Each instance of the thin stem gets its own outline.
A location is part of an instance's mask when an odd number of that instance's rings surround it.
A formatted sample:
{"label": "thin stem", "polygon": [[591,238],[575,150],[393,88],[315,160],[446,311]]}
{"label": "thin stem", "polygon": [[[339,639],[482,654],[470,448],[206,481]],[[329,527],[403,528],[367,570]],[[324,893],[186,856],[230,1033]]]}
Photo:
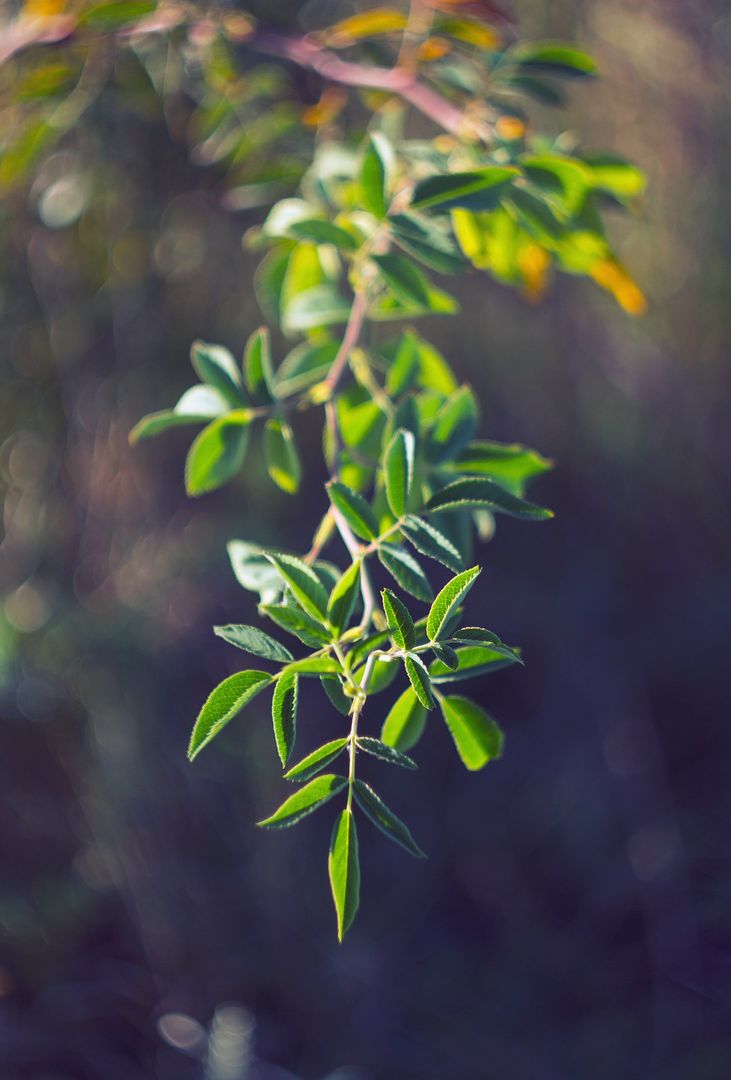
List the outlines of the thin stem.
{"label": "thin stem", "polygon": [[457,137],[476,137],[489,140],[493,134],[490,125],[467,117],[464,112],[426,84],[420,82],[412,71],[401,67],[387,68],[344,61],[331,52],[323,48],[311,38],[294,38],[262,31],[251,39],[252,46],[260,51],[286,59],[317,72],[324,78],[345,85],[389,91],[399,96],[442,128]]}
{"label": "thin stem", "polygon": [[355,294],[353,303],[340,346],[324,382],[333,395],[336,390],[347,368],[351,352],[358,342],[363,328],[367,311],[368,298],[365,290],[358,290]]}
{"label": "thin stem", "polygon": [[366,701],[368,688],[374,664],[377,658],[384,653],[376,650],[368,656],[362,679],[353,706],[351,717],[351,724],[348,742],[349,763],[347,808],[349,811],[352,807],[353,787],[355,779],[355,764],[357,749],[356,743],[357,739],[359,718]]}

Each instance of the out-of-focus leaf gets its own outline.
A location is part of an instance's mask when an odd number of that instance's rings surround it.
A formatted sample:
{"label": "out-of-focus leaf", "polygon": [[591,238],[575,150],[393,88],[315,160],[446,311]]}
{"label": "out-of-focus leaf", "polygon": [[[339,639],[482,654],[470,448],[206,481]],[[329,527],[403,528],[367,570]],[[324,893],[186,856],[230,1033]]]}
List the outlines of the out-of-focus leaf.
{"label": "out-of-focus leaf", "polygon": [[185,469],[186,492],[191,496],[199,496],[217,489],[233,478],[243,465],[248,438],[249,413],[245,410],[235,410],[211,422],[195,439],[186,458]]}

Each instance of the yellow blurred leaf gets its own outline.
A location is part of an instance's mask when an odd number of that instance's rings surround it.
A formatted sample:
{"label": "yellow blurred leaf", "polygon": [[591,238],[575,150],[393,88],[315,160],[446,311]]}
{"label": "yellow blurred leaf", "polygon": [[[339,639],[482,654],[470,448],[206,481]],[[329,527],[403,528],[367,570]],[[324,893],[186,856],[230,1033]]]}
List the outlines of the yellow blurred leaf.
{"label": "yellow blurred leaf", "polygon": [[611,293],[622,308],[629,314],[639,316],[645,313],[647,309],[647,299],[637,284],[624,268],[614,259],[603,259],[593,264],[589,271],[590,275],[598,285]]}
{"label": "yellow blurred leaf", "polygon": [[471,45],[489,51],[496,51],[501,46],[501,37],[496,31],[475,20],[462,18],[444,17],[438,20],[437,27],[440,32]]}
{"label": "yellow blurred leaf", "polygon": [[443,38],[434,36],[429,38],[421,43],[417,51],[417,57],[420,62],[431,62],[442,58],[450,52],[451,48],[450,43]]}
{"label": "yellow blurred leaf", "polygon": [[330,87],[325,90],[317,103],[305,109],[302,115],[302,122],[309,127],[319,127],[331,122],[340,114],[347,101],[347,94],[342,87]]}
{"label": "yellow blurred leaf", "polygon": [[64,12],[67,7],[67,0],[26,0],[23,6],[22,13],[26,16],[36,18],[48,18],[56,16]]}
{"label": "yellow blurred leaf", "polygon": [[526,128],[525,124],[520,118],[513,116],[501,116],[496,123],[496,131],[499,137],[506,141],[516,141],[522,139],[526,133]]}
{"label": "yellow blurred leaf", "polygon": [[550,277],[551,258],[547,251],[536,243],[528,243],[519,250],[517,257],[518,266],[523,280],[523,287],[522,292],[526,299],[535,302],[543,298],[546,294]]}
{"label": "yellow blurred leaf", "polygon": [[367,11],[356,14],[337,23],[326,30],[321,35],[329,45],[336,47],[344,47],[363,39],[385,34],[402,32],[407,26],[407,18],[403,12],[390,8],[374,8]]}

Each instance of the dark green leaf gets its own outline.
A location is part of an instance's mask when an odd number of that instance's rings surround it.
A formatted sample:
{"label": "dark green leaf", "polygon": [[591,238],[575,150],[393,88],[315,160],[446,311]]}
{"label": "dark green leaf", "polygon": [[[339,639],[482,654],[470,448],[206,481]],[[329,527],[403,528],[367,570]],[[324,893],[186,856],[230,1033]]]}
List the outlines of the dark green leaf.
{"label": "dark green leaf", "polygon": [[299,681],[297,674],[292,672],[280,674],[275,686],[272,704],[272,718],[276,745],[281,764],[285,766],[295,744]]}
{"label": "dark green leaf", "polygon": [[456,670],[459,666],[459,657],[453,648],[443,643],[434,643],[432,649],[435,657],[451,670]]}
{"label": "dark green leaf", "polygon": [[381,563],[403,589],[412,595],[425,602],[430,602],[433,596],[433,591],[429,582],[418,563],[405,550],[390,544],[384,544],[378,548],[378,557]]}
{"label": "dark green leaf", "polygon": [[397,397],[409,388],[413,382],[419,370],[419,355],[416,336],[410,332],[406,332],[401,338],[397,349],[387,371],[385,387],[387,393],[392,399]]}
{"label": "dark green leaf", "polygon": [[196,721],[191,737],[187,757],[192,761],[197,755],[250,700],[273,681],[270,673],[259,671],[243,671],[235,674],[227,678],[214,689],[204,704]]}
{"label": "dark green leaf", "polygon": [[328,495],[333,505],[339,512],[356,535],[362,539],[371,540],[375,539],[378,534],[378,522],[370,506],[362,496],[338,481],[334,481],[327,485]]}
{"label": "dark green leaf", "polygon": [[467,770],[474,771],[481,769],[490,761],[500,757],[503,749],[503,735],[497,724],[475,703],[464,697],[455,695],[442,698],[440,704],[444,719],[451,734],[460,757]]}
{"label": "dark green leaf", "polygon": [[402,649],[410,649],[414,647],[416,640],[416,634],[414,624],[410,614],[400,599],[390,589],[383,589],[381,594],[385,613],[391,635],[397,646]]}
{"label": "dark green leaf", "polygon": [[347,784],[347,780],[343,777],[332,774],[329,774],[315,778],[288,798],[271,816],[257,823],[260,827],[273,828],[281,828],[293,825],[329,800],[341,791]]}
{"label": "dark green leaf", "polygon": [[402,526],[402,530],[407,538],[420,553],[441,563],[454,572],[461,572],[463,565],[463,560],[458,550],[446,536],[432,524],[411,515],[407,515]]}
{"label": "dark green leaf", "polygon": [[344,750],[350,740],[346,737],[337,739],[322,745],[288,770],[284,775],[285,779],[295,782],[304,782],[309,780],[329,764]]}
{"label": "dark green leaf", "polygon": [[348,624],[352,615],[357,599],[360,593],[360,576],[361,560],[357,558],[342,575],[332,590],[328,603],[327,614],[328,620],[337,634],[341,633]]}
{"label": "dark green leaf", "polygon": [[353,792],[356,800],[361,808],[375,825],[389,838],[401,846],[412,855],[419,858],[425,858],[424,854],[416,844],[408,828],[388,807],[373,790],[370,786],[360,780],[356,779],[353,786]]}
{"label": "dark green leaf", "polygon": [[344,691],[341,679],[336,676],[321,676],[320,682],[331,703],[341,715],[348,716],[350,712],[350,708],[352,704],[352,699],[347,696]]}
{"label": "dark green leaf", "polygon": [[453,611],[463,600],[470,590],[481,570],[479,566],[474,566],[451,579],[438,594],[433,603],[427,618],[427,636],[430,641],[438,641],[440,637],[446,636],[444,632]]}
{"label": "dark green leaf", "polygon": [[552,512],[513,495],[500,485],[486,477],[465,477],[451,483],[433,495],[425,507],[428,512],[465,509],[470,506],[483,506],[494,512],[501,512],[520,519],[537,521],[550,519],[554,516]]}
{"label": "dark green leaf", "polygon": [[428,710],[432,709],[434,704],[429,673],[427,669],[419,657],[414,655],[408,655],[404,657],[405,669],[414,692],[423,706]]}
{"label": "dark green leaf", "polygon": [[197,341],[191,346],[191,360],[195,371],[203,381],[220,392],[227,401],[235,407],[247,404],[241,377],[235,361],[230,352],[224,347]]}
{"label": "dark green leaf", "polygon": [[338,940],[342,941],[345,934],[353,922],[359,906],[360,878],[358,844],[356,826],[352,811],[347,808],[341,812],[334,826],[330,844],[328,867],[331,889],[336,911],[338,930]]}
{"label": "dark green leaf", "polygon": [[319,622],[297,608],[286,605],[262,605],[260,610],[282,628],[295,636],[305,644],[313,648],[318,648],[330,641],[330,635]]}
{"label": "dark green leaf", "polygon": [[482,169],[469,172],[458,172],[430,177],[416,184],[412,199],[412,208],[417,209],[437,209],[441,212],[457,208],[463,208],[475,210],[491,210],[498,204],[502,195],[518,174],[518,169],[492,166]]}
{"label": "dark green leaf", "polygon": [[245,410],[236,410],[211,422],[195,439],[187,455],[185,466],[185,482],[188,495],[199,496],[217,489],[233,478],[243,465],[248,439],[249,413]]}
{"label": "dark green leaf", "polygon": [[313,618],[324,622],[327,605],[327,593],[314,570],[306,563],[297,557],[279,553],[268,553],[267,558],[278,571],[283,580],[305,612]]}
{"label": "dark green leaf", "polygon": [[272,364],[270,338],[269,331],[265,326],[252,333],[247,343],[244,359],[244,370],[247,389],[256,403],[269,403],[273,397],[273,389],[274,377]]}
{"label": "dark green leaf", "polygon": [[471,627],[463,627],[451,632],[450,640],[454,643],[465,644],[481,644],[486,646],[492,651],[514,662],[523,663],[519,653],[504,644],[496,634],[483,628]]}
{"label": "dark green leaf", "polygon": [[358,748],[379,759],[412,770],[416,769],[417,765],[410,757],[378,739],[367,737],[361,737],[356,740]]}
{"label": "dark green leaf", "polygon": [[227,625],[225,626],[213,626],[214,633],[229,643],[249,653],[263,658],[285,663],[292,660],[293,656],[284,646],[264,632],[253,626],[247,625]]}
{"label": "dark green leaf", "polygon": [[571,46],[557,42],[540,42],[532,43],[524,42],[512,49],[510,55],[511,60],[518,62],[521,67],[566,76],[594,76],[597,72],[597,66],[594,60],[585,53]]}
{"label": "dark green leaf", "polygon": [[408,509],[412,494],[414,467],[415,440],[413,433],[400,428],[392,438],[384,454],[384,471],[387,499],[392,512],[399,519]]}
{"label": "dark green leaf", "polygon": [[358,242],[351,233],[329,221],[318,219],[306,219],[292,224],[289,231],[301,239],[308,240],[318,244],[331,244],[343,251],[353,251],[358,249]]}
{"label": "dark green leaf", "polygon": [[459,681],[467,679],[480,677],[498,671],[518,661],[489,648],[482,646],[469,646],[456,649],[459,664],[458,668],[453,670],[438,659],[430,663],[429,672],[431,680],[436,684]]}
{"label": "dark green leaf", "polygon": [[390,218],[391,227],[396,242],[409,254],[430,268],[440,273],[449,274],[457,273],[463,270],[467,264],[447,227],[443,228],[439,220],[416,215],[398,214]]}
{"label": "dark green leaf", "polygon": [[477,426],[478,408],[474,393],[468,386],[462,386],[447,400],[436,415],[433,428],[430,435],[430,450],[433,461],[441,461],[454,457],[474,435]]}
{"label": "dark green leaf", "polygon": [[421,308],[429,308],[431,304],[430,292],[431,288],[429,283],[421,271],[406,258],[400,255],[393,254],[373,255],[373,261],[377,263],[383,278],[393,291],[397,298],[403,302]]}

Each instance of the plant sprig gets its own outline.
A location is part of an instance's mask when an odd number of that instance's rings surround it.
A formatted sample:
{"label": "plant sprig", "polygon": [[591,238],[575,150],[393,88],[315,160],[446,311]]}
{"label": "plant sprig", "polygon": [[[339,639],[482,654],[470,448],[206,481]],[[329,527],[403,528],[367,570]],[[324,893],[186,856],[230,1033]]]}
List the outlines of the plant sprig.
{"label": "plant sprig", "polygon": [[[297,417],[305,410],[321,411],[326,476],[321,520],[310,543],[296,552],[264,549],[247,540],[228,545],[233,568],[240,585],[259,594],[259,614],[290,642],[246,624],[214,628],[223,640],[275,667],[237,672],[214,689],[198,715],[188,750],[191,761],[264,690],[271,690],[274,737],[286,780],[297,788],[259,825],[274,829],[292,826],[333,799],[339,803],[330,845],[328,868],[341,941],[358,910],[360,882],[357,818],[362,815],[416,858],[423,855],[408,827],[357,772],[362,755],[409,770],[429,713],[440,712],[465,768],[477,771],[501,756],[504,738],[496,721],[471,699],[448,691],[451,685],[522,663],[520,652],[491,630],[466,623],[463,608],[480,572],[472,556],[474,539],[492,532],[495,514],[527,521],[548,521],[553,513],[526,498],[526,487],[552,464],[525,446],[479,439],[479,405],[470,386],[460,385],[448,361],[410,325],[422,316],[457,313],[460,305],[433,277],[478,269],[535,297],[544,289],[551,267],[589,276],[610,290],[628,310],[641,308],[640,294],[611,251],[599,212],[604,201],[624,202],[641,187],[633,168],[614,159],[590,157],[531,134],[520,110],[506,111],[503,101],[520,91],[550,98],[552,76],[594,74],[593,61],[573,47],[536,43],[505,48],[481,18],[455,18],[452,6],[435,1],[428,21],[386,9],[363,12],[303,41],[253,33],[251,44],[347,85],[370,89],[380,83],[402,100],[397,110],[375,102],[373,122],[359,146],[325,135],[294,196],[279,200],[247,242],[264,253],[255,284],[263,311],[294,345],[276,363],[266,327],[253,332],[240,363],[223,346],[195,343],[190,357],[199,380],[171,409],[143,417],[132,433],[133,442],[185,425],[201,427],[186,457],[185,482],[192,497],[214,491],[241,473],[254,427],[262,430],[264,459],[272,482],[290,495],[299,491],[303,469],[297,445]],[[316,679],[343,724],[343,732],[293,763],[302,678]],[[335,55],[383,35],[399,44],[393,68],[376,69]],[[449,133],[416,141],[403,134],[406,106],[423,110]],[[401,692],[389,710],[376,710],[371,700],[400,676]],[[394,321],[406,326],[392,338],[364,334],[365,327]],[[447,45],[416,39],[418,28],[436,31]],[[451,54],[452,69],[424,57]],[[452,574],[437,592],[431,581]],[[337,563],[323,558],[337,547]],[[379,594],[373,581],[388,581]]]}

